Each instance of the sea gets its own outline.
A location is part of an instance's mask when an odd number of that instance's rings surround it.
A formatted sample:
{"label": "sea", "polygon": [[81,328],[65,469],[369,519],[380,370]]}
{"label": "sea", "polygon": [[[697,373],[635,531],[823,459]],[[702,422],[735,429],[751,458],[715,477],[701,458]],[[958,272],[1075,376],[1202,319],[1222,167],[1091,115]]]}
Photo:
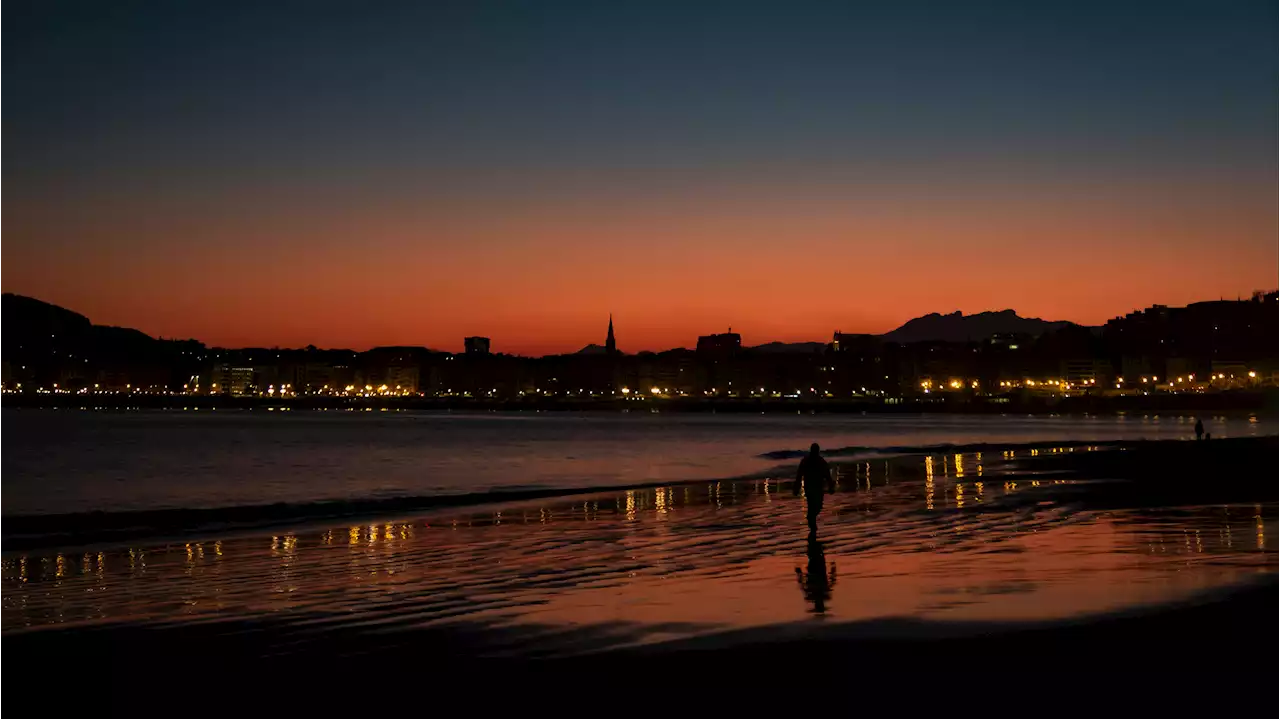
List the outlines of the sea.
{"label": "sea", "polygon": [[[446,496],[484,501],[485,495],[524,491],[611,488],[698,480],[786,476],[809,443],[818,442],[829,456],[850,460],[949,448],[1051,442],[1095,442],[1192,438],[1196,417],[1179,414],[1057,415],[755,414],[363,411],[157,410],[117,411],[5,408],[0,415],[3,421],[3,513],[4,517],[321,504]],[[1220,438],[1277,434],[1276,417],[1241,414],[1201,417],[1209,434]]]}

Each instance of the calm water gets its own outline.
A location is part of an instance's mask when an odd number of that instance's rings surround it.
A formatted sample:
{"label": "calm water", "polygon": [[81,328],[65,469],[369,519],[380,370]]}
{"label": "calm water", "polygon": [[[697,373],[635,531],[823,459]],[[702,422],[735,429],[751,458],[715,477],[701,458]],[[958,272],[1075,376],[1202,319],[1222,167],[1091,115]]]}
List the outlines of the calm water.
{"label": "calm water", "polygon": [[[1169,415],[1088,416],[838,415],[740,415],[515,413],[159,411],[120,412],[4,409],[3,414],[3,513],[17,515],[169,508],[202,508],[386,497],[481,493],[499,489],[625,486],[642,483],[768,475],[780,462],[760,455],[820,443],[825,447],[894,447],[951,444],[1190,437],[1195,418]],[[1205,417],[1207,430],[1217,438],[1277,433],[1275,418]]]}
{"label": "calm water", "polygon": [[335,630],[385,643],[403,631],[468,633],[467,649],[478,654],[560,654],[676,639],[707,638],[732,630],[824,631],[834,623],[877,627],[880,620],[911,617],[954,629],[968,622],[1052,620],[1170,602],[1259,580],[1274,580],[1277,529],[1275,504],[1086,511],[1061,500],[1062,489],[1081,490],[1064,481],[1008,473],[1000,452],[845,464],[838,493],[828,498],[819,545],[805,542],[803,502],[773,480],[758,479],[633,490],[359,524],[277,530],[273,534],[212,536],[189,542],[144,542],[116,548],[6,554],[3,563],[3,625],[5,633],[106,624],[165,626],[228,621],[227,633],[259,621],[278,628],[263,654],[334,650],[325,643]]}

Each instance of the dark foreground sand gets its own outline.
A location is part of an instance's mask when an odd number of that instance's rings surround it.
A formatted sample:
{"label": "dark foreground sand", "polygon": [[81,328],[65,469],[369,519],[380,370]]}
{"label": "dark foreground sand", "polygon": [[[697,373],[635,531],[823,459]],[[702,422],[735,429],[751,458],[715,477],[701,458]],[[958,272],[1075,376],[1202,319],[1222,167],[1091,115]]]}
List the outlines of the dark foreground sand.
{"label": "dark foreground sand", "polygon": [[1277,693],[1277,586],[1273,579],[1231,593],[1138,614],[1042,625],[963,627],[912,625],[848,627],[825,638],[791,639],[769,635],[735,637],[721,644],[674,646],[547,660],[469,658],[466,633],[442,630],[399,633],[375,642],[338,631],[305,652],[263,657],[259,651],[279,628],[265,622],[154,631],[130,628],[9,637],[4,640],[4,708],[38,707],[138,715],[247,715],[344,710],[497,713],[532,711],[649,713],[643,706],[657,699],[656,712],[683,714],[691,709],[748,710],[783,704],[795,711],[906,714],[935,709],[969,715],[1059,714],[1066,711],[1108,716],[1131,712],[1171,716],[1226,715],[1274,711]]}
{"label": "dark foreground sand", "polygon": [[[1274,711],[1277,694],[1276,441],[1150,442],[1098,452],[1075,448],[921,457],[844,466],[841,492],[830,501],[817,568],[839,565],[838,581],[813,589],[814,557],[803,539],[802,505],[783,483],[659,490],[473,512],[469,515],[198,542],[6,557],[3,657],[4,709],[24,714],[249,715],[346,712],[683,714],[716,711],[908,715],[937,710],[967,715],[1212,715]],[[813,592],[827,593],[825,613],[816,613]]]}

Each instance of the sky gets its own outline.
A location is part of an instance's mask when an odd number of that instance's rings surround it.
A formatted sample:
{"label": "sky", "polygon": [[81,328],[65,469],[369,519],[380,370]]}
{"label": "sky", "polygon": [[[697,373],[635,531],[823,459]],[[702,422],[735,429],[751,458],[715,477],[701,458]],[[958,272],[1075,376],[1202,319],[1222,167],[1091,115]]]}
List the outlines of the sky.
{"label": "sky", "polygon": [[490,335],[495,351],[541,355],[603,342],[610,312],[622,351],[692,346],[698,335],[734,328],[746,342],[827,340],[833,331],[880,333],[928,312],[1016,309],[1022,315],[1095,324],[1140,307],[1240,296],[1277,286],[1277,6],[1266,2],[664,2],[109,2],[15,0],[5,4],[2,288],[77,310],[94,321],[223,346],[425,346],[458,351],[466,335]]}

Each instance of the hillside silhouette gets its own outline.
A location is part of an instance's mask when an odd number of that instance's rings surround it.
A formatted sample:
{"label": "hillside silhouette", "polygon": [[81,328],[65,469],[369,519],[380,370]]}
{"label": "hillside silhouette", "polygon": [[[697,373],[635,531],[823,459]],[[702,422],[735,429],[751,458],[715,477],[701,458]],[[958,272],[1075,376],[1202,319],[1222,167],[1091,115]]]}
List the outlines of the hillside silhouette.
{"label": "hillside silhouette", "polygon": [[933,313],[910,320],[896,329],[881,335],[881,339],[887,342],[907,344],[917,342],[962,342],[983,340],[997,334],[1028,335],[1035,336],[1072,326],[1068,321],[1047,321],[1036,318],[1022,318],[1012,309],[965,315],[959,311],[948,314]]}
{"label": "hillside silhouette", "polygon": [[4,321],[3,337],[7,355],[11,349],[20,350],[22,354],[46,354],[84,352],[91,348],[108,355],[125,357],[148,353],[159,349],[161,341],[136,329],[94,324],[85,316],[50,303],[13,293],[4,293],[1,301]]}
{"label": "hillside silhouette", "polygon": [[2,299],[4,361],[11,366],[41,368],[37,375],[39,381],[53,383],[74,367],[108,371],[139,366],[168,367],[195,363],[202,345],[192,340],[173,341],[154,338],[136,329],[93,324],[87,317],[56,305],[13,293],[4,293]]}

